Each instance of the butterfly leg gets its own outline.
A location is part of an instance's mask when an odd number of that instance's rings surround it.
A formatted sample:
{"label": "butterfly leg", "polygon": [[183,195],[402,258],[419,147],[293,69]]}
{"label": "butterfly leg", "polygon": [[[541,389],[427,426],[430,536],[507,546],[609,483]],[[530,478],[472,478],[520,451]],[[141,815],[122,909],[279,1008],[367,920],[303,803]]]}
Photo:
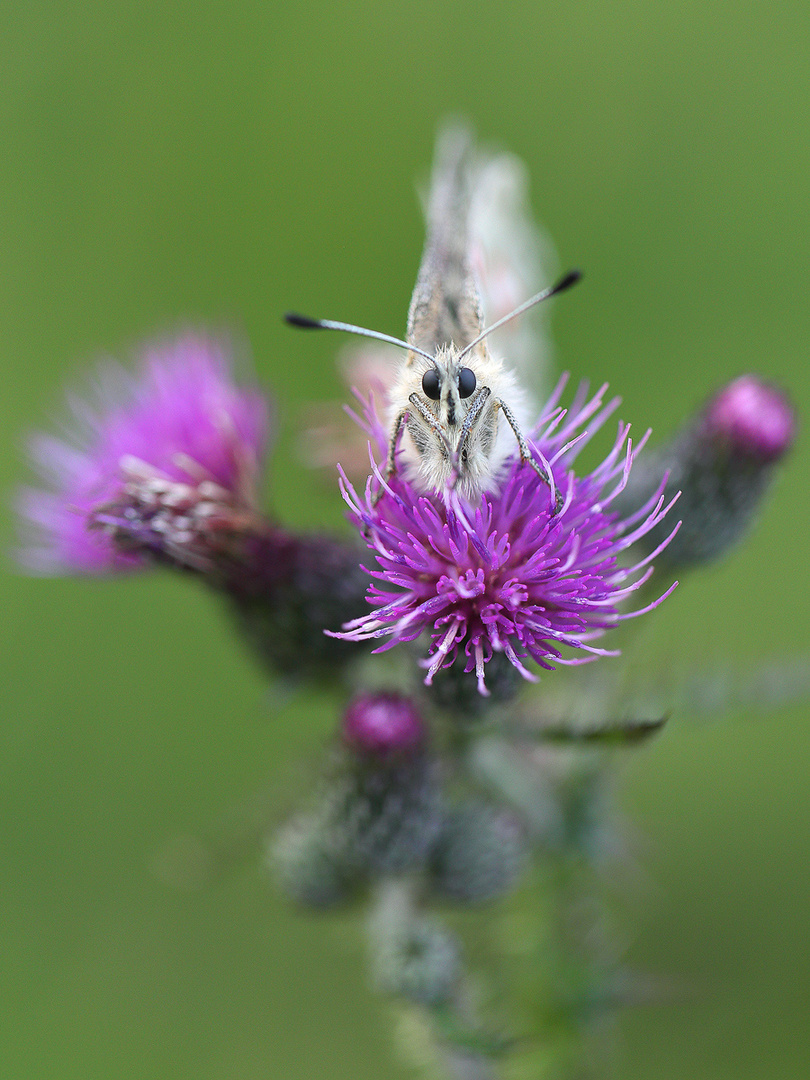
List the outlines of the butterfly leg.
{"label": "butterfly leg", "polygon": [[[388,480],[393,476],[396,470],[396,456],[397,448],[400,436],[408,415],[407,410],[404,410],[397,415],[392,432],[389,443],[386,462],[385,479]],[[383,495],[385,489],[380,485],[372,497],[372,506],[375,507]]]}
{"label": "butterfly leg", "polygon": [[[542,467],[533,457],[529,446],[519,427],[517,420],[511,410],[502,399],[496,399],[494,405],[500,408],[513,431],[517,441],[522,461],[528,463],[534,470],[543,482],[551,489],[552,483],[550,478]],[[563,503],[563,498],[559,488],[554,488],[556,499],[555,514],[561,510]]]}

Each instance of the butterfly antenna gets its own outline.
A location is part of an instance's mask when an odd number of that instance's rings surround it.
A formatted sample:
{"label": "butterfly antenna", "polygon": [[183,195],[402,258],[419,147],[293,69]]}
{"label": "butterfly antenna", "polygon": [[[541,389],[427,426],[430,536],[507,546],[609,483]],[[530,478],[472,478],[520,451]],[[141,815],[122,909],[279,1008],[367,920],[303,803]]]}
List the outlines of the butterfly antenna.
{"label": "butterfly antenna", "polygon": [[512,311],[488,327],[459,353],[459,360],[472,350],[476,345],[492,332],[511,320],[537,304],[567,290],[581,279],[582,273],[578,270],[571,270],[554,285],[542,291],[529,299]]}
{"label": "butterfly antenna", "polygon": [[383,333],[364,328],[351,324],[329,320],[314,319],[295,313],[285,313],[284,318],[289,325],[305,329],[322,329],[342,331],[382,341],[419,354],[428,360],[435,369],[436,365],[434,357],[417,347],[402,340]]}

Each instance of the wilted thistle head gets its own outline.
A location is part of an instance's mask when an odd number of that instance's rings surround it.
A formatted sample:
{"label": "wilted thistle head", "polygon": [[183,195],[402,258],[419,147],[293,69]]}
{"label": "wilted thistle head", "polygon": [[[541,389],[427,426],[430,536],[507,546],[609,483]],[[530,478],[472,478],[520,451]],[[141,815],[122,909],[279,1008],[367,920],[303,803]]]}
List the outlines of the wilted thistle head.
{"label": "wilted thistle head", "polygon": [[661,520],[669,508],[659,490],[623,518],[611,506],[626,484],[633,458],[627,425],[620,423],[611,451],[592,472],[578,477],[573,467],[580,450],[618,407],[617,398],[603,405],[602,390],[589,400],[586,387],[581,387],[568,412],[557,406],[566,382],[561,380],[530,436],[536,458],[544,464],[562,495],[562,507],[556,513],[553,493],[516,454],[508,464],[499,487],[468,504],[451,489],[435,494],[419,493],[398,473],[386,481],[382,473],[388,436],[370,400],[362,424],[370,437],[373,473],[361,495],[342,474],[341,486],[353,520],[377,559],[367,597],[373,611],[343,625],[343,639],[382,641],[376,652],[430,633],[425,682],[430,685],[439,669],[463,662],[465,672],[475,672],[479,692],[486,695],[485,668],[495,653],[503,653],[526,680],[537,678],[523,663],[528,659],[547,669],[616,654],[592,643],[622,620],[655,607],[671,590],[638,611],[623,611],[624,602],[650,577],[655,551],[627,567],[622,561],[623,552]]}
{"label": "wilted thistle head", "polygon": [[201,335],[190,335],[144,352],[135,376],[112,364],[100,367],[89,401],[76,395],[68,398],[73,422],[66,424],[63,437],[40,434],[30,440],[31,457],[47,488],[24,490],[17,503],[27,537],[20,559],[34,573],[105,573],[139,567],[149,553],[199,569],[216,538],[223,543],[255,509],[257,481],[268,435],[268,406],[261,393],[235,385],[229,349],[223,343]]}

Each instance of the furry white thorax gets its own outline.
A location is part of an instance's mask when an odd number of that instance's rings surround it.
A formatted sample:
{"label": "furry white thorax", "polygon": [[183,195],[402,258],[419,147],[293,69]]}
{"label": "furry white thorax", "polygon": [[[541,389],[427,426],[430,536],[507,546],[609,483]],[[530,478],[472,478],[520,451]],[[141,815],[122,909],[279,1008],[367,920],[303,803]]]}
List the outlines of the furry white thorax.
{"label": "furry white thorax", "polygon": [[[404,412],[406,416],[396,453],[396,468],[419,491],[440,492],[453,480],[457,492],[468,500],[496,489],[503,478],[506,462],[519,452],[515,437],[498,403],[503,400],[524,432],[529,426],[528,409],[514,375],[482,343],[459,360],[460,350],[453,344],[442,346],[435,354],[435,367],[440,380],[441,394],[439,400],[428,398],[422,390],[422,377],[432,367],[425,358],[415,353],[407,354],[390,389],[388,412],[389,431],[394,431]],[[476,376],[476,389],[468,398],[461,398],[458,388],[459,371],[469,367]],[[489,393],[464,438],[464,422],[483,388]],[[435,420],[436,428],[410,400],[414,393]]]}

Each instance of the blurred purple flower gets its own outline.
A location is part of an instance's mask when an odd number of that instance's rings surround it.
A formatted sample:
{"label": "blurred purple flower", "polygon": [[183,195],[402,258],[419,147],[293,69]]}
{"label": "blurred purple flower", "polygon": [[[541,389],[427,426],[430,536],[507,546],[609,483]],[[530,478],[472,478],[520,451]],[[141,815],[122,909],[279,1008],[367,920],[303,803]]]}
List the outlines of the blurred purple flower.
{"label": "blurred purple flower", "polygon": [[241,518],[253,513],[260,466],[268,435],[268,406],[261,393],[234,385],[230,350],[225,343],[200,335],[190,334],[143,352],[140,371],[134,375],[113,364],[101,366],[89,401],[74,395],[68,401],[72,417],[61,438],[39,433],[30,442],[31,458],[48,488],[22,490],[17,504],[25,535],[20,561],[32,572],[47,574],[66,572],[100,574],[142,566],[147,551],[196,568],[206,557],[200,532],[227,534]]}
{"label": "blurred purple flower", "polygon": [[[622,564],[622,553],[661,520],[675,500],[664,506],[663,485],[645,504],[623,519],[610,506],[626,484],[634,454],[628,435],[629,426],[620,423],[614,445],[602,463],[591,473],[577,478],[571,467],[582,448],[615,410],[620,401],[601,402],[605,386],[590,400],[583,384],[568,411],[557,406],[566,381],[563,377],[547,404],[530,438],[537,459],[547,467],[563,497],[561,510],[554,514],[555,494],[515,454],[497,492],[484,494],[471,506],[451,490],[431,495],[417,492],[399,473],[385,481],[380,463],[385,461],[388,435],[369,399],[361,423],[370,438],[373,474],[361,496],[342,473],[341,486],[353,520],[376,557],[377,569],[366,569],[374,580],[366,596],[374,611],[345,624],[339,637],[355,641],[388,639],[376,652],[431,632],[425,681],[429,686],[438,670],[452,665],[463,648],[465,672],[475,671],[479,693],[486,695],[485,667],[495,652],[503,653],[526,680],[537,679],[522,662],[530,658],[543,668],[584,663],[604,655],[617,655],[591,644],[622,620],[655,608],[675,586],[639,611],[622,611],[623,604],[652,574],[651,562],[677,528],[651,554],[629,566]],[[562,656],[563,645],[575,650],[575,656]],[[377,502],[375,482],[385,490]]]}

